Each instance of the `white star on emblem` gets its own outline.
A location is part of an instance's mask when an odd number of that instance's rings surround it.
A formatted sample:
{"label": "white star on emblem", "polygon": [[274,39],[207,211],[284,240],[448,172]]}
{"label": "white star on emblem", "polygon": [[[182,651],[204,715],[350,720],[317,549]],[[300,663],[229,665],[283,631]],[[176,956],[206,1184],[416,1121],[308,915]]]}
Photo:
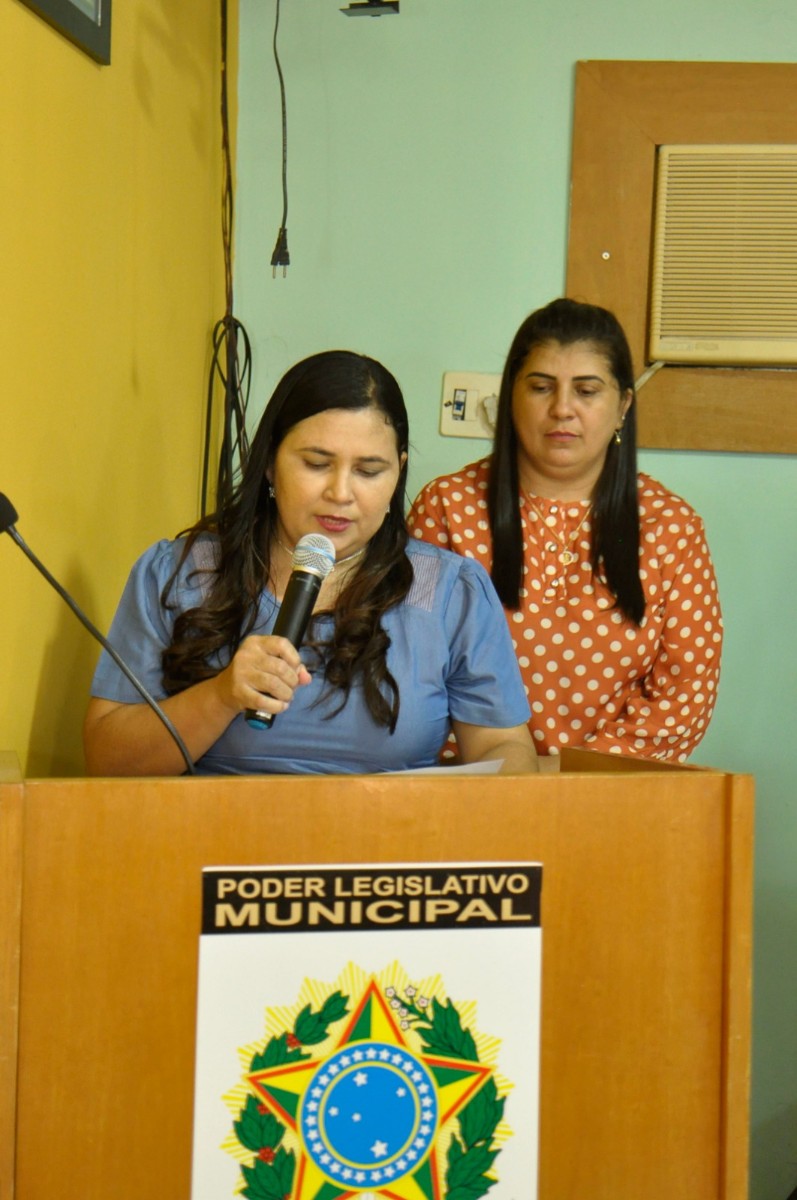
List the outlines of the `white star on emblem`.
{"label": "white star on emblem", "polygon": [[366,1072],[358,1071],[354,1077],[354,1081],[357,1087],[360,1087],[366,1085],[368,1081],[368,1077]]}
{"label": "white star on emblem", "polygon": [[358,1122],[361,1121],[361,1114],[357,1112],[356,1112],[352,1114],[352,1118],[351,1118],[354,1122]]}
{"label": "white star on emblem", "polygon": [[378,1158],[384,1157],[387,1153],[388,1148],[387,1143],[377,1140],[371,1148],[371,1151],[374,1156]]}
{"label": "white star on emblem", "polygon": [[399,1087],[396,1092],[396,1095],[400,1097],[405,1096],[407,1093],[405,1087]]}
{"label": "white star on emblem", "polygon": [[339,1109],[335,1106],[331,1106],[328,1111],[330,1116],[335,1116],[339,1115]]}

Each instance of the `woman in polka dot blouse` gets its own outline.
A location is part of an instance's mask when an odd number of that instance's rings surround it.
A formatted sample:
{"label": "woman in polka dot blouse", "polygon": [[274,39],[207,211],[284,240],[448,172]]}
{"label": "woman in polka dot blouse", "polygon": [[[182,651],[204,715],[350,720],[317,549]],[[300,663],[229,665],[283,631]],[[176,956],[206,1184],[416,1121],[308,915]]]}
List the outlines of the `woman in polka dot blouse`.
{"label": "woman in polka dot blouse", "polygon": [[416,498],[408,520],[415,536],[480,561],[489,571],[505,609],[532,710],[530,726],[539,753],[557,754],[563,744],[665,760],[684,761],[705,734],[714,706],[720,666],[722,624],[716,581],[701,519],[685,501],[637,470],[633,368],[626,336],[614,315],[599,307],[561,298],[528,316],[515,335],[503,373],[492,456],[429,483]]}

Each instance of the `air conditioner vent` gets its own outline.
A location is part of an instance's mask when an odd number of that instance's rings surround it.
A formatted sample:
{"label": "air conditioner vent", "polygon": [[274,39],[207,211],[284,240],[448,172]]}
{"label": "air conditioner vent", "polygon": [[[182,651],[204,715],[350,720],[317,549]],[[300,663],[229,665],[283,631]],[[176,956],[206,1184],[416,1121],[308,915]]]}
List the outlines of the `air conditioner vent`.
{"label": "air conditioner vent", "polygon": [[652,361],[739,365],[797,365],[797,145],[668,145],[659,147],[652,263],[650,356]]}

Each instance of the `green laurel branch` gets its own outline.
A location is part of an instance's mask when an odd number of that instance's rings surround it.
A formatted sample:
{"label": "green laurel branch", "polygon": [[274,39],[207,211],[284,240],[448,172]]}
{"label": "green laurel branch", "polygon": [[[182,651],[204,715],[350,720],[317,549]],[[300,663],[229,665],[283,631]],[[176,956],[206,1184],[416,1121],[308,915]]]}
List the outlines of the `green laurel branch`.
{"label": "green laurel branch", "polygon": [[309,1004],[301,1011],[296,1020],[294,1028],[294,1034],[303,1045],[314,1045],[324,1041],[328,1034],[328,1027],[344,1017],[348,1010],[347,1005],[348,997],[343,996],[341,992],[335,992],[327,998],[318,1013],[313,1013]]}
{"label": "green laurel branch", "polygon": [[[286,1151],[281,1144],[287,1127],[250,1093],[233,1126],[237,1141],[255,1156],[253,1166],[241,1165],[241,1171],[245,1185],[240,1193],[249,1200],[285,1200],[291,1193],[296,1164],[294,1151]],[[298,1015],[291,1030],[270,1038],[262,1050],[255,1053],[250,1062],[250,1073],[312,1057],[301,1047],[321,1043],[328,1035],[329,1027],[347,1015],[349,997],[337,991],[326,998],[318,1012],[313,1012],[309,1003]]]}
{"label": "green laurel branch", "polygon": [[253,1167],[242,1166],[242,1171],[246,1185],[241,1193],[250,1200],[284,1200],[291,1192],[295,1167],[295,1155],[280,1148],[270,1164],[256,1159]]}
{"label": "green laurel branch", "polygon": [[270,1112],[261,1113],[257,1101],[253,1095],[249,1095],[239,1118],[234,1124],[235,1133],[240,1143],[246,1148],[255,1153],[264,1148],[276,1149],[284,1136],[285,1128],[279,1120]]}
{"label": "green laurel branch", "polygon": [[[503,1116],[505,1099],[498,1097],[494,1078],[490,1076],[482,1087],[461,1111],[458,1117],[460,1137],[452,1136],[447,1155],[446,1186],[445,1200],[476,1200],[485,1195],[497,1181],[487,1175],[500,1151],[493,1144],[494,1134]],[[460,1016],[450,999],[441,1004],[435,997],[430,1005],[424,1001],[414,1002],[415,988],[403,1002],[403,1010],[422,1039],[424,1051],[473,1062],[479,1060],[475,1042],[470,1031],[462,1027]]]}
{"label": "green laurel branch", "polygon": [[441,1054],[471,1061],[479,1061],[474,1040],[469,1030],[462,1028],[459,1014],[449,998],[444,1005],[435,998],[432,1003],[430,1016],[425,1015],[413,1005],[408,1005],[408,1010],[418,1016],[413,1025],[423,1040],[424,1052]]}

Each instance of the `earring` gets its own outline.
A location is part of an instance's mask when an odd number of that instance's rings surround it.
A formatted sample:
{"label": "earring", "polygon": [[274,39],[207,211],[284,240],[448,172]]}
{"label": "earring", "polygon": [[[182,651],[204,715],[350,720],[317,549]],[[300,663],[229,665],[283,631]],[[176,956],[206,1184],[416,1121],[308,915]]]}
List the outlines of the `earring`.
{"label": "earring", "polygon": [[615,444],[619,446],[622,441],[622,425],[621,425],[615,429],[614,434],[614,438]]}
{"label": "earring", "polygon": [[272,484],[269,484],[268,491],[269,498],[274,499],[276,495],[275,490]]}

